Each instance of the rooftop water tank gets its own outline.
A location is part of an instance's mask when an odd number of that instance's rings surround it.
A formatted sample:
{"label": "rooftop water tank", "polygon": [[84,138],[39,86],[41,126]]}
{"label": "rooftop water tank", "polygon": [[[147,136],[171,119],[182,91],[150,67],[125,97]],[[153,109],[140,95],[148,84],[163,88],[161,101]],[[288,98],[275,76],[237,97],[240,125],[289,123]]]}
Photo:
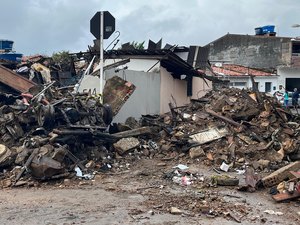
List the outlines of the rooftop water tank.
{"label": "rooftop water tank", "polygon": [[13,45],[14,42],[10,40],[0,40],[0,50],[12,51]]}
{"label": "rooftop water tank", "polygon": [[263,35],[262,27],[259,27],[255,28],[255,34],[258,35]]}
{"label": "rooftop water tank", "polygon": [[274,33],[275,26],[273,25],[267,25],[262,27],[262,31],[264,34],[273,33]]}
{"label": "rooftop water tank", "polygon": [[19,53],[11,52],[7,52],[3,53],[0,53],[0,59],[14,62],[21,62],[23,54]]}

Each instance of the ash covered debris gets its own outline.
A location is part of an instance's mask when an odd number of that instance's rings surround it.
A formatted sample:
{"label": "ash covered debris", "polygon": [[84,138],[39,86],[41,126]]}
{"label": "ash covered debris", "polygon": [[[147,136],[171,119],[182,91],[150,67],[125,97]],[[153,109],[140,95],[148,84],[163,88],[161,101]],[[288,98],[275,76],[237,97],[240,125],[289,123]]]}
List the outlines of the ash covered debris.
{"label": "ash covered debris", "polygon": [[[299,159],[299,118],[286,109],[282,109],[276,98],[260,93],[231,88],[227,88],[211,91],[200,99],[192,100],[189,105],[177,107],[174,103],[170,103],[170,113],[162,115],[143,115],[139,121],[129,117],[125,124],[111,124],[112,118],[134,90],[134,86],[116,77],[107,83],[106,98],[111,107],[106,104],[101,104],[98,96],[93,96],[88,93],[72,93],[71,89],[55,87],[52,83],[43,88],[33,88],[28,94],[14,95],[1,94],[1,151],[0,166],[8,171],[1,174],[3,186],[16,185],[19,179],[25,180],[31,177],[41,180],[65,177],[75,177],[75,171],[83,178],[90,178],[92,173],[109,169],[119,170],[118,165],[123,162],[129,161],[133,162],[142,158],[157,158],[166,161],[184,157],[191,163],[201,163],[212,167],[219,171],[225,171],[246,170],[247,184],[253,189],[257,188],[261,178],[253,178],[253,172],[246,169],[250,167],[259,172],[266,172],[278,169],[286,165],[291,161]],[[126,88],[116,93],[116,86]]]}
{"label": "ash covered debris", "polygon": [[[100,100],[101,96],[92,95],[89,93],[74,93],[72,88],[65,87],[61,88],[54,86],[55,82],[52,82],[45,86],[35,86],[29,89],[28,93],[23,93],[19,95],[5,94],[1,94],[0,113],[1,150],[0,167],[5,169],[0,178],[11,180],[11,185],[16,184],[21,177],[26,174],[42,180],[69,176],[71,171],[77,166],[83,171],[87,173],[87,168],[82,164],[91,161],[101,164],[93,164],[100,168],[112,159],[112,154],[109,150],[111,144],[119,140],[123,135],[112,135],[108,133],[108,126],[111,122],[113,117],[118,111],[135,89],[134,85],[117,77],[112,77],[106,85],[106,91],[114,93],[114,88],[117,84],[119,89],[118,99],[111,98],[114,104],[112,108],[106,101],[102,104]],[[95,169],[88,166],[91,170]],[[133,135],[139,135],[139,133]]]}

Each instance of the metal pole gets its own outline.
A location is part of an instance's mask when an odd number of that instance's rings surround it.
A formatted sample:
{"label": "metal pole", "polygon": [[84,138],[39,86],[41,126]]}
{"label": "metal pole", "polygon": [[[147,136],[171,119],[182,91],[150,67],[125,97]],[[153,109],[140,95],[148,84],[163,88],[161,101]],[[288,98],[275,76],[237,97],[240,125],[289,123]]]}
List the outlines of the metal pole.
{"label": "metal pole", "polygon": [[103,93],[103,37],[104,23],[103,19],[104,21],[104,15],[103,17],[104,12],[102,11],[101,10],[100,19],[100,87],[99,92],[101,95],[101,103],[103,103],[103,95],[102,97]]}

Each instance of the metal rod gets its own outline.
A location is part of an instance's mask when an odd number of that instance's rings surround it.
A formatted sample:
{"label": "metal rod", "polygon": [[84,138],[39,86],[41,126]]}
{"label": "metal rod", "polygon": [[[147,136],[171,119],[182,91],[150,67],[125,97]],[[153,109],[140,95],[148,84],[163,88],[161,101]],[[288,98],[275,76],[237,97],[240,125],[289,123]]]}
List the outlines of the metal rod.
{"label": "metal rod", "polygon": [[237,127],[243,126],[241,124],[235,121],[224,116],[218,114],[214,111],[208,108],[207,107],[206,112],[213,116],[221,119],[228,122],[229,123]]}
{"label": "metal rod", "polygon": [[32,101],[39,97],[40,95],[45,93],[56,81],[52,81],[51,83],[47,85],[44,89],[34,96],[31,100]]}
{"label": "metal rod", "polygon": [[89,72],[91,68],[96,57],[97,56],[93,56],[93,57],[87,68],[82,76],[78,82],[76,87],[75,89],[75,93],[78,93],[80,86],[82,81],[86,75],[90,74]]}

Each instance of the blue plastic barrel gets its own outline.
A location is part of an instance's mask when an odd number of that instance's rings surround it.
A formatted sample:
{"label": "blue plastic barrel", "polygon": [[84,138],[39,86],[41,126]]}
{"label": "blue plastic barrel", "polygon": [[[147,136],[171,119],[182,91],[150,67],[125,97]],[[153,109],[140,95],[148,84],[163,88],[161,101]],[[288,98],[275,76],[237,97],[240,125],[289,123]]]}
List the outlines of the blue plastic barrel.
{"label": "blue plastic barrel", "polygon": [[274,25],[266,25],[268,26],[264,26],[263,25],[262,30],[264,34],[270,33],[274,33],[275,27]]}
{"label": "blue plastic barrel", "polygon": [[263,34],[262,27],[258,27],[256,28],[255,29],[255,34],[258,35],[262,35]]}
{"label": "blue plastic barrel", "polygon": [[13,47],[13,44],[14,42],[10,40],[0,40],[0,49],[2,50],[6,50],[11,51]]}
{"label": "blue plastic barrel", "polygon": [[0,59],[11,61],[18,62],[22,61],[21,60],[23,55],[19,53],[7,52],[9,53],[0,53]]}

